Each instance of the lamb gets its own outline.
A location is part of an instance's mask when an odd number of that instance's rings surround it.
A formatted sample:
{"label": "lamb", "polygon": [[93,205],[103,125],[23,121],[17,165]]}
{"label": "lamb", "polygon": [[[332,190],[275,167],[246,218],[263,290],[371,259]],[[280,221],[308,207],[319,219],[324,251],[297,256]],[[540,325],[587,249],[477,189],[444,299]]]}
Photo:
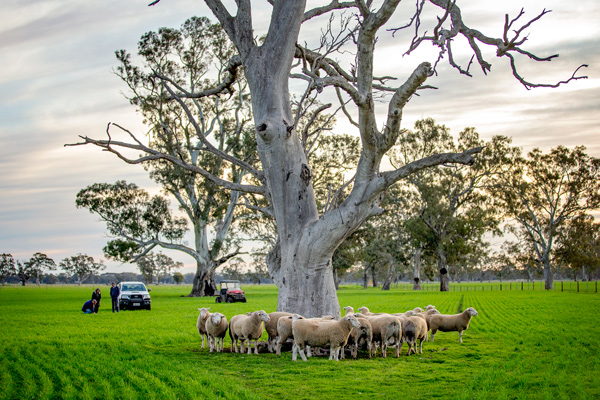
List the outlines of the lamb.
{"label": "lamb", "polygon": [[197,322],[197,329],[202,339],[201,349],[205,347],[205,338],[206,338],[208,342],[208,337],[205,326],[207,318],[210,316],[209,308],[198,308],[199,314],[199,316]]}
{"label": "lamb", "polygon": [[218,313],[212,313],[206,321],[206,329],[208,336],[210,350],[211,354],[215,348],[217,353],[223,351],[223,340],[227,331],[228,325],[226,317],[222,314],[217,312]]}
{"label": "lamb", "polygon": [[472,317],[478,315],[478,313],[474,308],[470,307],[460,314],[451,315],[435,314],[430,317],[431,339],[433,343],[435,333],[439,330],[443,332],[458,331],[459,333],[459,342],[462,343],[462,332],[468,329],[469,324]]}
{"label": "lamb", "polygon": [[[269,315],[263,310],[253,312],[249,315],[243,314],[239,314],[232,317],[229,324],[229,335],[231,339],[234,352],[245,352],[244,345],[247,340],[248,344],[248,354],[251,354],[251,341],[254,340],[254,350],[255,354],[258,354],[258,341],[263,333],[263,322],[269,322]],[[237,343],[239,339],[241,343],[239,351]]]}
{"label": "lamb", "polygon": [[304,351],[306,346],[318,346],[323,347],[329,345],[330,349],[330,360],[339,361],[339,352],[346,344],[351,331],[353,327],[358,327],[361,325],[354,316],[350,315],[343,317],[340,321],[332,320],[325,320],[299,319],[297,314],[292,317],[292,330],[295,343],[293,349],[293,361],[297,361],[297,352],[299,351],[303,361],[307,361]]}
{"label": "lamb", "polygon": [[[268,349],[271,353],[275,351],[276,341],[278,333],[277,324],[278,326],[278,320],[282,317],[291,317],[293,313],[283,312],[272,312],[268,314],[270,319],[264,325],[266,331],[268,335]],[[291,327],[291,321],[290,324]]]}
{"label": "lamb", "polygon": [[428,305],[427,307],[426,305],[425,311],[432,310],[430,309],[434,309],[437,308],[433,305]]}
{"label": "lamb", "polygon": [[424,311],[423,309],[419,307],[416,307],[412,310],[416,313],[423,313]]}
{"label": "lamb", "polygon": [[417,352],[417,347],[416,342],[419,341],[419,353],[423,354],[422,353],[422,344],[425,339],[427,335],[427,325],[425,319],[421,317],[417,316],[413,316],[406,318],[402,325],[403,342],[408,342],[408,349],[407,356],[411,354],[411,351],[414,351],[415,355]]}

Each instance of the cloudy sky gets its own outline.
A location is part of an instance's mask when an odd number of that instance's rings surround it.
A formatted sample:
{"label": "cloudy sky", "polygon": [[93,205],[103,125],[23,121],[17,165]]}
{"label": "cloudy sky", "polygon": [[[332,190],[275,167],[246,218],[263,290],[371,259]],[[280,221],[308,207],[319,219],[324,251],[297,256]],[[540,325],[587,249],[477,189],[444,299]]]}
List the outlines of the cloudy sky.
{"label": "cloudy sky", "polygon": [[[91,147],[63,147],[78,140],[78,134],[101,138],[108,122],[116,122],[139,134],[145,132],[140,119],[120,93],[126,89],[111,70],[117,65],[113,52],[119,48],[135,52],[138,39],[143,33],[163,26],[178,27],[192,15],[211,15],[201,1],[181,0],[162,0],[157,6],[147,7],[148,1],[3,0],[0,27],[0,252],[8,252],[18,259],[27,259],[38,250],[58,261],[78,253],[86,253],[100,259],[107,239],[104,225],[95,216],[75,207],[75,196],[79,190],[95,182],[113,182],[122,178],[156,192],[156,187],[141,167],[125,165],[113,156]],[[506,60],[496,58],[490,49],[484,55],[494,65],[487,77],[474,68],[474,78],[467,78],[445,67],[427,82],[439,88],[412,99],[404,114],[404,126],[410,128],[416,119],[430,117],[450,127],[455,134],[467,126],[474,126],[485,140],[498,134],[512,136],[513,143],[527,150],[537,147],[547,150],[559,144],[567,146],[585,145],[592,156],[600,157],[600,5],[597,0],[583,0],[576,2],[531,0],[498,2],[491,0],[472,2],[459,0],[466,23],[490,36],[500,36],[506,11],[513,17],[525,6],[526,18],[532,18],[545,8],[553,11],[531,27],[526,49],[540,56],[561,54],[550,64],[519,60],[521,75],[531,81],[546,83],[567,79],[580,64],[590,64],[582,73],[590,77],[558,88],[527,90],[512,78]],[[435,56],[425,49],[409,57],[402,56],[407,47],[406,36],[395,37],[383,32],[377,46],[377,73],[397,76],[401,81],[421,61],[435,61]],[[257,1],[256,34],[267,28],[259,23],[269,20],[267,1]],[[301,41],[310,41],[327,20],[320,19],[303,29]],[[168,253],[171,257],[186,264],[185,272],[193,272],[192,259],[180,253]],[[400,12],[390,21],[390,27],[404,25],[408,14]],[[133,266],[108,263],[111,272],[136,270]],[[406,0],[400,11],[408,11],[415,4]]]}

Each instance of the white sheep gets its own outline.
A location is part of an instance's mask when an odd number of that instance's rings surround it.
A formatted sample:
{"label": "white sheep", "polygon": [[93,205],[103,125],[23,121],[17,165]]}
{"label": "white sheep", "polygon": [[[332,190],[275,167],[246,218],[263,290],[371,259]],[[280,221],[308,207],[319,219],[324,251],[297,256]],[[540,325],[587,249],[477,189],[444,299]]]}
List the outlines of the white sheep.
{"label": "white sheep", "polygon": [[469,307],[462,313],[453,315],[435,314],[430,317],[431,340],[433,343],[435,333],[439,330],[443,332],[458,331],[459,333],[459,342],[462,343],[462,335],[463,331],[468,329],[469,324],[472,317],[478,315],[477,311],[473,308]]}
{"label": "white sheep", "polygon": [[[281,355],[281,348],[284,343],[289,339],[293,339],[292,324],[292,316],[284,316],[279,318],[277,325],[277,340],[275,346],[275,351],[277,356]],[[312,320],[331,320],[336,319],[330,315],[324,315],[326,316],[310,318]],[[307,356],[310,357],[312,356],[310,346],[307,346]],[[305,319],[303,316],[297,315],[299,319]]]}
{"label": "white sheep", "polygon": [[427,330],[428,330],[427,334],[425,338],[425,342],[429,340],[428,335],[430,328],[430,319],[432,315],[436,314],[440,314],[440,313],[437,309],[433,308],[431,308],[422,313],[417,313],[417,317],[418,316],[424,319],[425,319],[427,326]]}
{"label": "white sheep", "polygon": [[422,355],[422,344],[425,339],[427,335],[427,325],[425,319],[421,317],[417,316],[412,316],[407,318],[402,324],[402,328],[403,342],[408,342],[408,349],[407,356],[411,354],[411,351],[414,351],[415,355],[417,352],[417,340],[420,346],[419,351]]}
{"label": "white sheep", "polygon": [[208,337],[205,326],[206,320],[210,314],[209,309],[210,308],[198,308],[199,314],[199,316],[197,322],[197,329],[201,337],[202,341],[201,348],[205,348],[205,338],[206,338],[208,342]]}
{"label": "white sheep", "polygon": [[[291,317],[292,313],[284,312],[272,312],[268,314],[270,319],[264,325],[266,331],[268,336],[268,349],[271,353],[275,351],[276,341],[278,333],[277,327],[278,321],[281,317]],[[290,330],[291,328],[291,321],[290,323]]]}
{"label": "white sheep", "polygon": [[372,354],[376,355],[378,346],[381,346],[382,357],[387,357],[387,348],[396,346],[395,356],[399,358],[399,352],[402,345],[402,328],[401,317],[386,314],[380,315],[365,315],[361,313],[353,315],[358,318],[364,317],[369,321],[372,327]]}
{"label": "white sheep", "polygon": [[354,316],[350,315],[344,317],[338,321],[334,320],[312,319],[300,319],[298,314],[292,317],[292,330],[294,338],[293,356],[291,357],[295,362],[297,358],[297,352],[300,352],[303,361],[307,361],[304,351],[307,346],[313,346],[323,347],[329,345],[330,349],[330,355],[329,359],[339,361],[339,354],[341,350],[346,344],[351,331],[353,327],[358,327],[361,325]]}
{"label": "white sheep", "polygon": [[206,321],[206,329],[208,336],[209,345],[211,354],[215,349],[217,353],[223,351],[223,340],[227,331],[228,325],[225,315],[218,313],[212,313]]}
{"label": "white sheep", "polygon": [[428,305],[427,307],[426,305],[425,311],[432,310],[430,309],[434,309],[437,308],[433,305]]}
{"label": "white sheep", "polygon": [[385,315],[389,315],[390,314],[384,313],[374,313],[370,312],[369,308],[366,307],[366,306],[362,306],[364,307],[359,308],[359,313],[364,315],[367,316]]}
{"label": "white sheep", "polygon": [[[360,327],[352,329],[348,341],[353,358],[357,359],[358,349],[364,345],[362,344],[367,344],[368,357],[371,358],[373,336],[371,323],[366,318],[362,317],[356,317],[360,324]],[[356,315],[352,306],[347,306],[343,308],[345,311],[345,315]],[[342,358],[344,358],[344,353],[342,350]]]}
{"label": "white sheep", "polygon": [[263,322],[269,322],[269,315],[263,310],[250,313],[250,315],[242,314],[236,315],[231,318],[229,325],[229,334],[231,339],[234,352],[238,352],[238,347],[237,342],[239,339],[241,343],[239,352],[245,352],[244,345],[247,340],[248,344],[248,354],[251,354],[251,343],[254,339],[254,348],[255,354],[258,354],[258,341],[263,333]]}

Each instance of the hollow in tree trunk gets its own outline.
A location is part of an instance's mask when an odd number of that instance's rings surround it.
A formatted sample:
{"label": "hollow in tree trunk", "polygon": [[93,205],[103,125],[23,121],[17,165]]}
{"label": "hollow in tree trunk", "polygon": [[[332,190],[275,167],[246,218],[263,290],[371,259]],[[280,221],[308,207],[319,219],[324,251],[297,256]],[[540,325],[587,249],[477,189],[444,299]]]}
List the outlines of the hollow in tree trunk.
{"label": "hollow in tree trunk", "polygon": [[190,293],[187,297],[202,297],[213,296],[216,290],[215,276],[211,263],[197,261],[197,270],[194,279],[192,289]]}

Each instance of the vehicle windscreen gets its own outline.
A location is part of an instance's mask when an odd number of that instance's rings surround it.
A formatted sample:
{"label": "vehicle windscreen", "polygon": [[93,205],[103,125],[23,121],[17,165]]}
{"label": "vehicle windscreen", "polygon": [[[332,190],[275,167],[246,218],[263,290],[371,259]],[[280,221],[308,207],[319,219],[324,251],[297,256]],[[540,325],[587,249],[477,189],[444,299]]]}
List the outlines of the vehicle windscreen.
{"label": "vehicle windscreen", "polygon": [[146,291],[146,287],[142,284],[124,284],[122,287],[122,291]]}
{"label": "vehicle windscreen", "polygon": [[224,286],[222,287],[229,289],[240,289],[240,283],[236,282],[237,283],[224,283]]}

